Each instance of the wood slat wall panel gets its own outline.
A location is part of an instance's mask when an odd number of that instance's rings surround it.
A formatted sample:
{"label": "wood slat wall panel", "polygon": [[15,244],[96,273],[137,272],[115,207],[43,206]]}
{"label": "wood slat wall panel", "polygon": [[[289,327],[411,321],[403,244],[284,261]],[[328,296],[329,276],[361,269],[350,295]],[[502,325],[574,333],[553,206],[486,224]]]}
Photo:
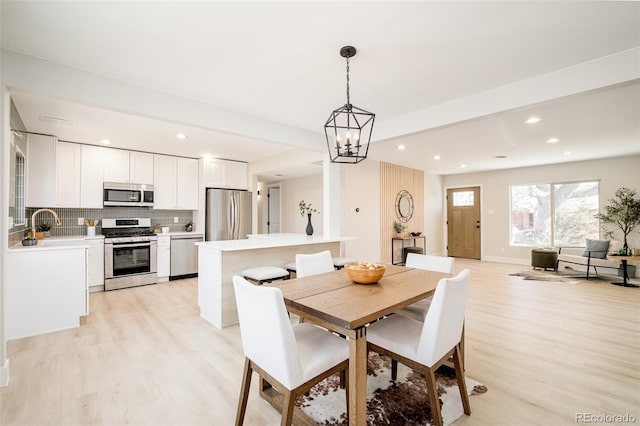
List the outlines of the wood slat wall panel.
{"label": "wood slat wall panel", "polygon": [[391,262],[391,238],[395,236],[395,232],[393,228],[393,222],[397,220],[395,204],[396,197],[399,191],[406,190],[412,195],[414,203],[414,211],[412,219],[405,223],[408,229],[404,232],[416,231],[420,231],[424,232],[424,172],[421,170],[413,169],[390,163],[380,162],[380,192],[381,190],[380,204],[380,239],[381,243],[380,248],[380,262]]}

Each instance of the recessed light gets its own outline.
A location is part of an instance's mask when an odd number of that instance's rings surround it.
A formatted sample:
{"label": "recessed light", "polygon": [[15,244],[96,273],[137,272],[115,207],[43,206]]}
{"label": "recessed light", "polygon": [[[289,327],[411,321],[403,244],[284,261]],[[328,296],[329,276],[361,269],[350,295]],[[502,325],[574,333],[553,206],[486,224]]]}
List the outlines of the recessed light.
{"label": "recessed light", "polygon": [[559,142],[559,139],[554,137],[550,138],[546,141],[546,142],[550,144],[553,144]]}
{"label": "recessed light", "polygon": [[565,155],[571,155],[571,151],[566,151],[562,154]]}
{"label": "recessed light", "polygon": [[461,168],[465,168],[468,166],[465,164],[461,164],[460,166]]}
{"label": "recessed light", "polygon": [[527,124],[533,124],[538,122],[542,120],[539,117],[533,116],[529,118],[524,122]]}
{"label": "recessed light", "polygon": [[505,159],[509,157],[506,155],[497,155],[492,158],[499,159]]}
{"label": "recessed light", "polygon": [[101,142],[103,144],[109,144],[111,143],[110,140],[106,139],[102,139]]}
{"label": "recessed light", "polygon": [[441,158],[441,156],[440,155],[436,155],[432,158],[435,160],[440,160]]}
{"label": "recessed light", "polygon": [[188,137],[185,134],[179,133],[176,136],[176,138],[182,140],[184,140]]}
{"label": "recessed light", "polygon": [[399,150],[405,150],[406,146],[405,148],[405,145],[398,145],[397,148]]}

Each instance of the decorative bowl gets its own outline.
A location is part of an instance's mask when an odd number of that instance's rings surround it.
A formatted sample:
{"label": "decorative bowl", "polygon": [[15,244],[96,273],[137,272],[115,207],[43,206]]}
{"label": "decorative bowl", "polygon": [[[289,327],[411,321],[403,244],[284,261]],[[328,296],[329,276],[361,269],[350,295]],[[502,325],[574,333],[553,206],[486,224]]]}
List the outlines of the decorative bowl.
{"label": "decorative bowl", "polygon": [[38,241],[37,239],[23,239],[22,241],[22,245],[25,246],[33,246],[37,245]]}
{"label": "decorative bowl", "polygon": [[410,232],[411,236],[416,237],[420,236],[423,233],[421,232]]}
{"label": "decorative bowl", "polygon": [[373,267],[365,267],[366,263],[364,262],[347,263],[344,268],[347,274],[353,282],[361,284],[376,284],[384,275],[386,270],[385,266],[378,264],[367,264],[369,265],[373,265]]}

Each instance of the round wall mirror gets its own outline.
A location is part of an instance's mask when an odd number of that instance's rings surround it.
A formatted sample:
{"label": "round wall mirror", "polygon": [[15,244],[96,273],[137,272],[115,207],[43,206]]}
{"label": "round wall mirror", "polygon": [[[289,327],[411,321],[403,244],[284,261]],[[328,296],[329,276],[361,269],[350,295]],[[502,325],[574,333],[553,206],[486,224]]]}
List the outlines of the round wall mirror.
{"label": "round wall mirror", "polygon": [[413,215],[414,205],[413,199],[410,193],[406,190],[402,190],[397,194],[396,201],[396,215],[399,221],[403,222],[407,222],[411,219]]}

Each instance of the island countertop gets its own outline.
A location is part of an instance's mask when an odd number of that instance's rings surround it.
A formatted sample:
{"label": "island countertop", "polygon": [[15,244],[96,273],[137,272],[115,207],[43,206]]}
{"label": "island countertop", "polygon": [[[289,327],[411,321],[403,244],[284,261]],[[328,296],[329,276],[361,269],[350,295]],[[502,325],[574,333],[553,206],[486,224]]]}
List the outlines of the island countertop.
{"label": "island countertop", "polygon": [[196,245],[205,248],[217,249],[221,251],[233,251],[283,247],[313,244],[350,241],[356,238],[352,237],[326,237],[322,235],[315,235],[309,236],[304,234],[286,233],[281,233],[277,234],[250,234],[248,239],[197,242]]}

